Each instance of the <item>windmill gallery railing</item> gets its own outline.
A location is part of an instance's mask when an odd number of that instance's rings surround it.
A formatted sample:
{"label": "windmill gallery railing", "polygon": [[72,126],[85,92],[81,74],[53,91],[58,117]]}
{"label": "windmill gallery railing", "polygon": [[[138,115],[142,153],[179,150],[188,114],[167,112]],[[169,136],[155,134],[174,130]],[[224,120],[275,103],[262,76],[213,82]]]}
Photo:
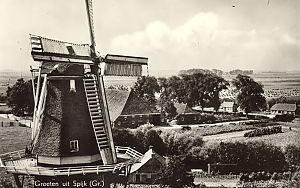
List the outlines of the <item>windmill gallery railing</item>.
{"label": "windmill gallery railing", "polygon": [[94,173],[98,174],[108,172],[112,172],[123,171],[129,173],[128,167],[139,160],[143,155],[135,150],[129,147],[115,146],[117,154],[126,154],[132,158],[132,160],[126,161],[121,163],[109,165],[80,166],[74,167],[59,167],[55,168],[38,166],[36,158],[32,155],[30,156],[25,153],[25,150],[20,150],[3,154],[0,155],[0,168],[4,168],[7,172],[28,175],[56,176],[84,175]]}

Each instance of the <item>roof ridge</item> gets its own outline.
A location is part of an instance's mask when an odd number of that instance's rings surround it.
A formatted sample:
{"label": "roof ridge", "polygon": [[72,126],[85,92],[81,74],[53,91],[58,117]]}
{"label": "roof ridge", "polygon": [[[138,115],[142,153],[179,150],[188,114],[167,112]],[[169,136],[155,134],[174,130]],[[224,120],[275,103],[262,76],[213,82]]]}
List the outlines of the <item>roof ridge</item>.
{"label": "roof ridge", "polygon": [[91,45],[87,43],[85,43],[81,44],[69,42],[55,39],[52,39],[50,38],[39,36],[40,35],[30,34],[30,36],[39,37],[39,38],[48,40],[56,42],[65,43],[73,45],[82,46]]}

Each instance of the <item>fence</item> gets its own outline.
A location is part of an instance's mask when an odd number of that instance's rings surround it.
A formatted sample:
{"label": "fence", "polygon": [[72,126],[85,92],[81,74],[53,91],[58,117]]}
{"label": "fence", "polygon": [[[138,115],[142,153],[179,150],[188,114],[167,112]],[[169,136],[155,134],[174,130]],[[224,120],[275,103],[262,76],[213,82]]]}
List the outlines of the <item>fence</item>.
{"label": "fence", "polygon": [[20,124],[22,123],[11,121],[2,121],[1,123],[0,121],[0,126],[3,127],[19,126],[22,125]]}
{"label": "fence", "polygon": [[27,123],[28,125],[25,124],[20,122],[14,121],[0,121],[0,127],[8,127],[19,126],[26,127],[24,126],[31,127],[31,122]]}
{"label": "fence", "polygon": [[219,179],[223,180],[228,179],[226,180],[230,179],[233,180],[240,179],[240,175],[216,175],[201,173],[202,174],[195,173],[197,174],[193,174],[195,179],[197,178],[198,179]]}

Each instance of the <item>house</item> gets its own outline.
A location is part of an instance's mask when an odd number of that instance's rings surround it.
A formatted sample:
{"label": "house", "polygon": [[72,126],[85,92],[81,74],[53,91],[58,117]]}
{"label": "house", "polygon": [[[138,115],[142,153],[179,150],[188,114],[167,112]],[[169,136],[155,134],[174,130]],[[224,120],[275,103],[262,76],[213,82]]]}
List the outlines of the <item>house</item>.
{"label": "house", "polygon": [[151,146],[150,146],[148,151],[144,154],[139,163],[135,163],[132,167],[130,172],[129,181],[131,183],[142,183],[153,184],[155,180],[158,176],[158,173],[163,166],[166,165],[166,159],[155,152]]}
{"label": "house", "polygon": [[295,116],[296,115],[297,105],[295,104],[280,103],[276,103],[278,104],[273,105],[270,110],[272,114],[279,115],[287,114]]}
{"label": "house", "polygon": [[175,109],[176,107],[177,114],[176,118],[177,120],[177,124],[181,125],[186,124],[194,124],[198,123],[201,118],[201,114],[198,112],[194,110],[185,103],[174,103]]}
{"label": "house", "polygon": [[152,107],[144,100],[135,95],[133,91],[120,90],[116,89],[106,89],[106,93],[111,122],[113,122],[114,127],[131,128],[135,128],[141,125],[148,123],[155,125],[160,125],[162,119],[160,114],[155,107]]}
{"label": "house", "polygon": [[222,103],[220,107],[219,112],[225,112],[232,113],[237,112],[237,106],[235,102],[226,102],[226,101]]}

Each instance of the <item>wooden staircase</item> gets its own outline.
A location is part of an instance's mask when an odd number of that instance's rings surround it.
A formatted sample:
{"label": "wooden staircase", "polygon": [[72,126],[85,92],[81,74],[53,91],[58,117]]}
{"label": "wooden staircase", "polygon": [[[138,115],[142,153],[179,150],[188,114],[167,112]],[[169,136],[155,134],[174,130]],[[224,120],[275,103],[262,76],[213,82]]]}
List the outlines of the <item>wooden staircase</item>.
{"label": "wooden staircase", "polygon": [[97,87],[97,81],[94,75],[87,77],[84,78],[84,84],[87,101],[88,107],[90,114],[91,120],[93,127],[96,139],[98,145],[99,151],[106,148],[109,148],[109,143],[104,121],[102,111],[100,104],[100,99]]}

